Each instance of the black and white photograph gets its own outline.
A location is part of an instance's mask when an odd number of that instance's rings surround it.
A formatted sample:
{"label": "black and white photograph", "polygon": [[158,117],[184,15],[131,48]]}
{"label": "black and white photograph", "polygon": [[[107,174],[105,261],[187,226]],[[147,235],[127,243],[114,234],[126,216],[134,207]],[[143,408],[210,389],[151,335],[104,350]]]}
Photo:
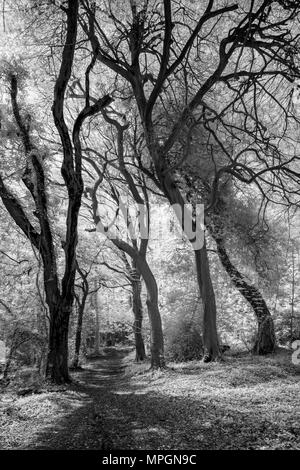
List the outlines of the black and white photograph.
{"label": "black and white photograph", "polygon": [[91,454],[95,468],[170,465],[200,466],[206,451],[300,451],[300,2],[296,0],[0,0],[0,448],[7,456],[42,457],[43,466],[65,453],[84,465]]}

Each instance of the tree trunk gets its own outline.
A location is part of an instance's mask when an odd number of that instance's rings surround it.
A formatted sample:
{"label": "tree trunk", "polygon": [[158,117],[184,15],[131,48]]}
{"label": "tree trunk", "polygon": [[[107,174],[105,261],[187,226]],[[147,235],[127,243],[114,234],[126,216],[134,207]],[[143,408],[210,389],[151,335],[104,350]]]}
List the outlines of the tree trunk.
{"label": "tree trunk", "polygon": [[[157,173],[164,193],[170,203],[173,207],[174,211],[183,231],[187,236],[191,244],[194,251],[196,263],[198,285],[202,301],[204,314],[203,319],[203,330],[204,362],[209,362],[217,359],[220,355],[219,344],[218,340],[216,316],[217,316],[214,291],[210,275],[209,263],[205,241],[205,234],[203,234],[203,244],[202,248],[194,248],[194,238],[187,229],[186,222],[193,228],[193,232],[199,234],[202,227],[194,223],[191,216],[184,221],[184,216],[185,202],[181,193],[174,179],[174,176],[163,167],[164,163],[163,159],[153,150],[152,157],[155,164]],[[156,145],[151,145],[151,139],[148,145],[154,149]],[[180,211],[175,208],[179,207]]]}
{"label": "tree trunk", "polygon": [[143,313],[141,297],[141,282],[140,278],[138,279],[134,279],[131,281],[132,287],[132,305],[134,317],[133,329],[134,333],[135,340],[136,356],[136,361],[139,362],[144,360],[146,356],[144,342],[142,333],[142,329]]}
{"label": "tree trunk", "polygon": [[48,351],[47,342],[45,342],[45,343],[42,347],[42,349],[38,363],[38,370],[40,375],[44,378],[46,375],[47,359],[47,355]]}
{"label": "tree trunk", "polygon": [[113,243],[120,249],[127,253],[134,261],[137,269],[143,278],[146,286],[147,294],[147,307],[151,330],[150,339],[151,361],[151,367],[154,369],[165,367],[164,348],[164,342],[161,318],[158,303],[158,290],[155,278],[145,258],[145,255],[140,253],[126,242],[119,239],[112,239]]}
{"label": "tree trunk", "polygon": [[214,361],[220,357],[219,341],[218,341],[216,317],[216,307],[214,291],[210,275],[209,264],[205,240],[202,248],[194,251],[196,263],[197,275],[198,282],[200,293],[202,300],[204,314],[203,315],[203,340],[204,352],[203,361],[206,362]]}
{"label": "tree trunk", "polygon": [[165,368],[164,347],[164,342],[161,318],[158,303],[158,290],[155,278],[146,260],[139,256],[136,260],[138,269],[144,279],[147,291],[147,306],[151,330],[150,337],[151,363],[151,368],[156,369]]}
{"label": "tree trunk", "polygon": [[224,245],[224,241],[218,237],[214,237],[217,247],[217,252],[220,260],[223,266],[230,277],[231,281],[243,296],[249,303],[253,309],[257,319],[258,325],[257,337],[252,351],[261,355],[272,353],[276,346],[276,341],[274,329],[274,325],[272,317],[264,299],[258,289],[254,286],[248,284],[242,275],[232,263],[228,255]]}
{"label": "tree trunk", "polygon": [[95,315],[95,338],[94,355],[100,355],[100,326],[99,312],[99,308],[98,289],[97,291],[98,284],[96,280],[95,282],[95,295],[94,299]]}
{"label": "tree trunk", "polygon": [[160,369],[165,367],[164,348],[164,343],[162,329],[160,314],[156,300],[153,300],[153,293],[150,293],[150,295],[148,294],[147,304],[148,312],[151,324],[150,340],[151,360],[151,369]]}
{"label": "tree trunk", "polygon": [[15,329],[12,336],[11,343],[8,356],[6,359],[5,365],[3,373],[3,377],[6,381],[8,378],[9,372],[11,364],[15,351],[16,348],[15,347],[16,329]]}
{"label": "tree trunk", "polygon": [[43,377],[45,377],[46,371],[47,357],[48,349],[47,344],[48,346],[48,332],[46,312],[46,307],[43,307],[43,309],[37,311],[37,327],[38,331],[42,338],[44,338],[44,343],[41,347],[40,355],[38,361],[38,368],[39,374]]}
{"label": "tree trunk", "polygon": [[73,370],[74,369],[78,369],[79,365],[79,359],[81,344],[82,334],[83,314],[84,314],[85,302],[82,305],[82,302],[81,302],[78,309],[78,314],[76,331],[75,344],[75,348],[74,357],[72,365]]}
{"label": "tree trunk", "polygon": [[47,362],[46,376],[56,383],[58,384],[67,383],[71,381],[68,368],[68,330],[71,307],[59,303],[50,313],[50,317],[49,346]]}

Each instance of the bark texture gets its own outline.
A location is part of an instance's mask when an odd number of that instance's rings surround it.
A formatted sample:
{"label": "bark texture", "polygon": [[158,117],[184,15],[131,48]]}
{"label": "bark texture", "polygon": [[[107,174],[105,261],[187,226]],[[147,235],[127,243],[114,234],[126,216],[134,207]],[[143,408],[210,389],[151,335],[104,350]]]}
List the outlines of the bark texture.
{"label": "bark texture", "polygon": [[89,285],[87,279],[88,273],[85,273],[82,271],[77,262],[77,270],[80,275],[82,280],[81,287],[82,292],[82,296],[76,295],[76,300],[78,308],[77,326],[76,327],[75,343],[74,360],[73,358],[72,368],[75,369],[79,368],[79,361],[80,353],[82,338],[82,331],[83,319],[85,308],[86,302],[89,292]]}
{"label": "bark texture", "polygon": [[253,349],[254,353],[262,355],[272,353],[276,346],[276,341],[274,327],[274,323],[271,315],[266,303],[258,289],[254,286],[249,284],[231,261],[225,248],[225,243],[221,238],[215,237],[217,248],[217,253],[222,264],[234,285],[252,307],[256,317],[258,327],[256,339]]}
{"label": "bark texture", "polygon": [[[190,238],[190,234],[187,230],[186,224],[193,228],[193,232],[196,233],[196,230],[202,230],[201,227],[197,227],[191,215],[189,220],[187,216],[183,218],[184,210],[184,200],[179,190],[173,180],[171,174],[164,171],[158,166],[157,173],[161,182],[161,186],[167,198],[172,205],[176,205],[180,208],[180,212],[176,213],[183,232],[185,232],[191,243],[194,251],[196,265],[198,286],[202,301],[203,309],[203,326],[202,324],[203,336],[204,354],[203,361],[208,362],[219,359],[220,353],[217,329],[217,323],[216,319],[217,315],[215,297],[213,286],[211,278],[205,238],[205,234],[203,234],[203,244],[201,249],[194,249],[195,238]],[[197,236],[200,236],[199,231]]]}
{"label": "bark texture", "polygon": [[143,311],[141,296],[141,283],[140,276],[136,275],[131,281],[132,289],[132,306],[134,317],[133,329],[134,333],[135,340],[136,356],[136,361],[139,362],[144,360],[146,356],[145,347],[142,333]]}
{"label": "bark texture", "polygon": [[195,256],[197,271],[198,283],[204,309],[203,310],[203,343],[204,351],[203,362],[209,362],[218,359],[220,353],[219,342],[217,332],[216,307],[215,296],[210,274],[206,245],[205,242],[203,248],[194,252]]}
{"label": "bark texture", "polygon": [[[80,138],[80,133],[85,120],[89,117],[96,114],[111,102],[109,95],[100,99],[90,106],[88,98],[84,107],[77,117],[71,133],[65,121],[64,114],[65,95],[71,75],[76,46],[79,0],[68,0],[68,5],[64,10],[66,14],[66,33],[60,66],[54,89],[54,99],[52,109],[55,125],[60,137],[63,154],[63,160],[61,171],[68,194],[68,203],[66,223],[66,235],[63,244],[65,255],[65,267],[61,283],[58,279],[55,250],[48,211],[48,205],[43,160],[43,156],[36,147],[31,136],[30,127],[23,115],[17,99],[18,87],[18,75],[10,71],[7,77],[10,88],[10,96],[14,118],[17,125],[26,156],[26,167],[22,177],[23,182],[30,194],[35,207],[34,214],[38,221],[38,230],[32,225],[20,200],[12,194],[0,174],[0,195],[6,209],[40,255],[43,262],[44,285],[50,321],[49,334],[49,347],[46,371],[48,376],[56,383],[69,382],[68,365],[68,334],[69,320],[74,298],[74,287],[76,267],[76,251],[78,235],[77,228],[83,190],[82,171],[82,156]],[[85,72],[87,77],[91,67]]]}

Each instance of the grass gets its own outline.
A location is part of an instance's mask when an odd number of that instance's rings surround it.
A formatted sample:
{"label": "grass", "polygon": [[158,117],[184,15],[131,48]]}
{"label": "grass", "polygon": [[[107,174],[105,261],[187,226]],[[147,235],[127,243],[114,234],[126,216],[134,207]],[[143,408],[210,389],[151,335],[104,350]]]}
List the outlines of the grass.
{"label": "grass", "polygon": [[74,374],[75,383],[65,389],[44,390],[41,394],[19,397],[11,393],[3,393],[0,402],[0,441],[2,449],[39,448],[47,449],[58,448],[74,449],[78,448],[105,449],[255,449],[300,449],[300,410],[299,381],[300,367],[291,364],[291,351],[281,350],[276,354],[265,357],[246,355],[227,355],[224,362],[207,364],[196,361],[169,364],[170,368],[162,372],[150,372],[148,364],[134,364],[132,353],[124,357],[119,353],[98,360],[94,359],[86,371]]}

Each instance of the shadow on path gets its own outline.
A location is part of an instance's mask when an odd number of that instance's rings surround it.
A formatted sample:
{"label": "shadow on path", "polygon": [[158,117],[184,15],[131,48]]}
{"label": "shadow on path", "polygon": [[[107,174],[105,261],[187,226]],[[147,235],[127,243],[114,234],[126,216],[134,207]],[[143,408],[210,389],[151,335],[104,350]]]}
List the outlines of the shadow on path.
{"label": "shadow on path", "polygon": [[34,449],[50,450],[61,449],[102,449],[114,447],[109,432],[106,431],[106,423],[101,419],[100,409],[107,410],[110,406],[110,401],[115,391],[119,390],[120,384],[128,382],[123,378],[124,367],[121,360],[128,354],[128,350],[118,350],[114,348],[106,348],[102,356],[90,358],[85,368],[78,372],[72,374],[74,381],[69,388],[79,393],[74,398],[74,407],[67,416],[57,422],[56,426],[46,427],[26,449]]}
{"label": "shadow on path", "polygon": [[[122,360],[127,352],[110,348],[103,357],[92,359],[84,370],[75,374],[76,381],[70,388],[76,392],[77,402],[68,415],[56,421],[55,425],[44,429],[34,439],[27,449],[96,449],[100,450],[127,449],[159,450],[194,449],[259,449],[269,445],[267,440],[274,439],[275,445],[281,430],[278,423],[274,422],[268,412],[261,410],[257,413],[249,406],[243,407],[243,400],[238,404],[233,403],[235,397],[227,395],[213,397],[205,393],[200,397],[163,395],[156,386],[146,386],[143,380],[132,382],[123,373]],[[295,445],[299,429],[296,434],[291,431],[285,449]]]}

